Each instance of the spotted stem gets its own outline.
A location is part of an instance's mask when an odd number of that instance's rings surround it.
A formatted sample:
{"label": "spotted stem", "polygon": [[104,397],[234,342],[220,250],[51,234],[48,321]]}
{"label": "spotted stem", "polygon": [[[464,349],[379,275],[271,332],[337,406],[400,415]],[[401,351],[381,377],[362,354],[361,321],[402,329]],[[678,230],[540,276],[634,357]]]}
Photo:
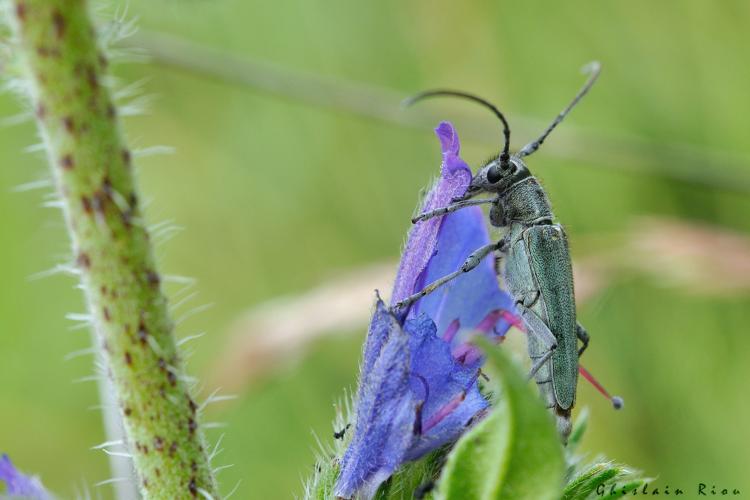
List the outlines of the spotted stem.
{"label": "spotted stem", "polygon": [[114,387],[142,495],[147,498],[189,498],[201,495],[218,498],[217,487],[210,468],[204,439],[197,422],[197,408],[184,381],[183,364],[176,347],[173,330],[148,234],[141,216],[130,151],[125,145],[111,95],[104,81],[108,61],[98,45],[85,0],[15,0],[9,13],[28,91],[61,201],[82,285],[97,335],[97,341]]}

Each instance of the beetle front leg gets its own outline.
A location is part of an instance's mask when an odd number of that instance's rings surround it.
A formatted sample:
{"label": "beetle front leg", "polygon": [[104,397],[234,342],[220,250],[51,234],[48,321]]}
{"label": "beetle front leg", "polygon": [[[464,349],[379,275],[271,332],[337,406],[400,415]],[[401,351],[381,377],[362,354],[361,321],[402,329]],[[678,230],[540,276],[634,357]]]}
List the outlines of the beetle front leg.
{"label": "beetle front leg", "polygon": [[494,266],[496,276],[502,276],[503,272],[502,267],[503,262],[507,254],[509,246],[508,239],[507,235],[502,239],[498,243],[497,251],[495,255]]}
{"label": "beetle front leg", "polygon": [[406,298],[395,304],[394,309],[406,307],[423,297],[433,292],[438,288],[459,276],[472,270],[477,267],[484,258],[491,253],[504,246],[502,239],[500,242],[492,243],[479,248],[469,255],[465,261],[458,270],[440,278],[426,286],[420,291]]}
{"label": "beetle front leg", "polygon": [[479,205],[487,203],[491,203],[495,201],[494,199],[478,199],[472,200],[460,201],[447,206],[439,208],[423,213],[416,217],[412,218],[412,223],[416,223],[420,221],[425,221],[434,217],[444,215],[466,207]]}
{"label": "beetle front leg", "polygon": [[579,349],[578,354],[579,358],[581,356],[588,346],[590,338],[585,328],[579,323],[577,323],[576,332],[577,337],[581,340],[583,346]]}

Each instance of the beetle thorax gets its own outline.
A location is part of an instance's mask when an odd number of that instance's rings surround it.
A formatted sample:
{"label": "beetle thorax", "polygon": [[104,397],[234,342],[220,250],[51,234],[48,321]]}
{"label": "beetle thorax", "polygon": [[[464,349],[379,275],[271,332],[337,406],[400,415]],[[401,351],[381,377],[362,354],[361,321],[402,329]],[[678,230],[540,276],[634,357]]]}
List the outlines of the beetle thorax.
{"label": "beetle thorax", "polygon": [[505,223],[518,222],[525,225],[552,223],[553,215],[549,201],[537,179],[529,174],[516,181],[499,194],[498,201],[501,206]]}

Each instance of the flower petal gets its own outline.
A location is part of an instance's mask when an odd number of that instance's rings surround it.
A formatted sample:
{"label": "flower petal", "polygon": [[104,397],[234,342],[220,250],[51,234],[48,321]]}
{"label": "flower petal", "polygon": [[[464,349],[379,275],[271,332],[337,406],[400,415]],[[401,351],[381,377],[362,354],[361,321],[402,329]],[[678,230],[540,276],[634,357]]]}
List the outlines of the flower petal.
{"label": "flower petal", "polygon": [[[441,142],[443,157],[441,176],[428,194],[422,207],[423,212],[448,205],[453,198],[458,197],[464,194],[472,178],[471,168],[458,156],[460,145],[456,132],[449,122],[442,122],[435,131]],[[434,218],[429,220],[416,223],[411,229],[403,253],[392,295],[391,305],[418,291],[417,280],[426,267],[434,252],[441,223],[441,218]]]}
{"label": "flower petal", "polygon": [[365,361],[360,378],[355,427],[352,439],[342,459],[340,473],[335,489],[335,495],[348,499],[358,492],[365,497],[373,495],[382,481],[386,479],[403,463],[405,454],[412,440],[417,404],[409,387],[409,336],[404,332],[394,316],[390,313],[383,302],[378,298],[364,356]]}
{"label": "flower petal", "polygon": [[[427,314],[436,323],[438,335],[443,336],[455,346],[465,344],[473,332],[478,330],[491,336],[502,337],[510,327],[514,303],[509,294],[500,288],[495,269],[494,255],[489,255],[473,270],[460,276],[413,304],[409,312],[409,317],[413,317],[422,312]],[[418,291],[430,283],[459,269],[471,253],[490,242],[485,215],[479,207],[468,207],[446,215],[441,218],[432,255],[416,280],[414,288]],[[447,129],[442,139],[444,151],[448,151],[456,138],[447,137]],[[479,358],[477,350],[473,348],[473,354],[465,359],[474,365]],[[438,183],[435,192],[441,187]]]}
{"label": "flower petal", "polygon": [[[489,255],[473,270],[456,278],[429,295],[419,300],[410,313],[424,312],[434,320],[439,332],[444,332],[453,320],[458,320],[462,328],[475,328],[494,310],[513,310],[513,299],[500,288],[495,270],[494,255]],[[469,255],[474,251],[490,242],[484,215],[479,207],[468,207],[444,216],[437,240],[436,251],[418,282],[420,288],[438,279],[459,269]],[[503,332],[507,329],[507,325],[503,325]]]}
{"label": "flower petal", "polygon": [[415,438],[406,455],[406,460],[413,460],[433,450],[458,438],[473,418],[487,407],[488,403],[480,393],[476,382],[477,370],[463,365],[453,358],[449,344],[437,335],[434,322],[427,316],[422,313],[418,318],[410,319],[405,322],[404,329],[410,336],[411,378],[411,387],[416,399],[421,400],[421,432]]}
{"label": "flower petal", "polygon": [[[476,268],[414,303],[396,316],[378,299],[366,342],[360,377],[355,427],[351,441],[341,461],[341,467],[335,490],[337,496],[349,498],[356,494],[367,499],[374,496],[379,486],[405,461],[412,460],[455,440],[487,411],[488,403],[479,390],[477,380],[482,359],[481,353],[467,340],[476,331],[501,339],[513,319],[513,300],[498,286],[493,257],[489,256]],[[402,257],[391,300],[392,305],[422,289],[425,285],[458,269],[470,254],[490,241],[483,213],[477,206],[415,224],[409,233]],[[427,196],[422,211],[448,206],[453,199],[464,194],[471,180],[471,171],[459,156],[460,144],[456,132],[449,123],[443,122],[436,130],[443,152],[441,176]]]}
{"label": "flower petal", "polygon": [[7,488],[7,494],[10,496],[16,496],[38,500],[46,500],[52,498],[50,494],[45,490],[38,478],[25,475],[18,471],[13,464],[7,454],[0,455],[0,481],[5,481]]}

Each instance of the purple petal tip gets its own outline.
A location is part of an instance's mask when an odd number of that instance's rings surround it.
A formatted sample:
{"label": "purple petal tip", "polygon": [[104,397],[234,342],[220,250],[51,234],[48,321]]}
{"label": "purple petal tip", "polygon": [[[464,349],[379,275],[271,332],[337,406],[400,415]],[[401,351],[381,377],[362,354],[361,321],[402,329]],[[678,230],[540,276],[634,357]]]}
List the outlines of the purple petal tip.
{"label": "purple petal tip", "polygon": [[441,143],[441,148],[444,155],[458,156],[460,149],[460,141],[453,125],[449,122],[443,121],[438,126],[435,131]]}
{"label": "purple petal tip", "polygon": [[51,498],[40,482],[36,477],[31,477],[21,473],[15,467],[6,453],[0,456],[0,481],[6,482],[7,493],[12,496],[19,496],[36,500],[45,500]]}

